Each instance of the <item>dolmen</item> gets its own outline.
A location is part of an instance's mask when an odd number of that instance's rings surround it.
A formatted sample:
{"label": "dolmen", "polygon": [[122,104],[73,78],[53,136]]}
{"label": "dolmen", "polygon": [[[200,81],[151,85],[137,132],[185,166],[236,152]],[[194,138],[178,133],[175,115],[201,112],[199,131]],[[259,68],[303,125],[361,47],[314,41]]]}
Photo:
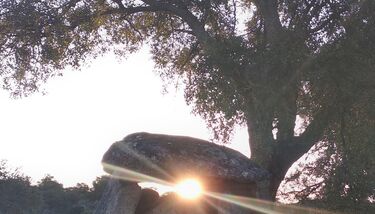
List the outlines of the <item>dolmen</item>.
{"label": "dolmen", "polygon": [[[269,173],[241,153],[232,149],[200,139],[183,136],[164,135],[141,132],[128,135],[122,140],[114,143],[104,155],[102,161],[104,170],[112,176],[96,210],[95,214],[179,214],[190,213],[220,214],[229,213],[236,214],[253,213],[249,210],[225,200],[221,200],[219,196],[229,195],[256,198],[262,198],[269,179]],[[197,178],[202,184],[205,194],[199,199],[190,201],[181,199],[174,192],[161,196],[154,190],[141,188],[137,183],[144,182],[154,182],[166,185],[174,184],[183,178]]]}

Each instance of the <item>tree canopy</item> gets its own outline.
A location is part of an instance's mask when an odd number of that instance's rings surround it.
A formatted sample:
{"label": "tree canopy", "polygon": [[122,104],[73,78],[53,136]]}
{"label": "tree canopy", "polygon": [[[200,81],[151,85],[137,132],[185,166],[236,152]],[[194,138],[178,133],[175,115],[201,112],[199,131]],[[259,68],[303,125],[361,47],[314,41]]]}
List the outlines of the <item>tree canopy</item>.
{"label": "tree canopy", "polygon": [[[186,102],[194,106],[194,112],[203,117],[218,139],[229,140],[234,126],[240,124],[247,125],[252,158],[271,172],[270,195],[274,198],[279,185],[290,166],[319,141],[330,143],[332,150],[326,157],[335,154],[338,158],[331,174],[338,174],[342,168],[348,176],[354,173],[352,177],[340,181],[341,189],[348,185],[350,190],[357,186],[349,180],[355,177],[369,178],[374,175],[365,163],[373,164],[374,140],[371,134],[374,130],[375,78],[375,29],[374,0],[305,0],[301,1],[283,0],[154,0],[8,0],[0,2],[0,74],[3,79],[3,86],[17,96],[34,92],[49,78],[58,75],[67,67],[78,68],[89,59],[109,51],[114,51],[121,56],[136,50],[146,43],[150,46],[159,74],[167,80],[183,80]],[[303,120],[301,131],[296,133],[296,115]],[[367,193],[360,199],[355,195],[357,201],[374,194],[374,189],[367,186]],[[357,156],[365,158],[364,162],[358,161]]]}

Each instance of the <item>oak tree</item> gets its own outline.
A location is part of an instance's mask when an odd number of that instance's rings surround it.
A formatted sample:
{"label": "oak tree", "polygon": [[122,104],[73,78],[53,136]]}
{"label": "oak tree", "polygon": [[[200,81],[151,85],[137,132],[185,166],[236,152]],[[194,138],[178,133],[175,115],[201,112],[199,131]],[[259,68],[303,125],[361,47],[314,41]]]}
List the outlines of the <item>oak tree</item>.
{"label": "oak tree", "polygon": [[[38,90],[41,84],[51,77],[59,75],[65,67],[78,68],[89,59],[111,50],[121,56],[135,51],[146,43],[150,46],[159,74],[167,80],[182,80],[187,103],[193,105],[195,113],[201,115],[218,138],[227,141],[235,124],[247,125],[252,158],[272,173],[269,195],[273,198],[289,167],[319,141],[330,142],[335,146],[335,153],[341,155],[339,162],[345,163],[347,149],[361,144],[372,145],[374,140],[365,136],[363,140],[350,137],[364,132],[374,127],[375,64],[375,28],[374,1],[367,0],[212,0],[7,0],[0,2],[0,71],[3,87],[10,90],[16,96],[28,94]],[[301,132],[295,132],[297,116],[302,119]],[[366,174],[368,169],[361,169],[358,173]]]}

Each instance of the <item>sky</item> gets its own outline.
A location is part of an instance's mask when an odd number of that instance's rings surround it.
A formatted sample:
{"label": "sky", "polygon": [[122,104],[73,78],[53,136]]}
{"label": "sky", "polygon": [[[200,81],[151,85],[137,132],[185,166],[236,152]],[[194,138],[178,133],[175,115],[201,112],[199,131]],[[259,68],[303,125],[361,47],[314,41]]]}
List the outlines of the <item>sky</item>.
{"label": "sky", "polygon": [[[141,131],[156,133],[191,136],[209,140],[211,135],[204,122],[199,116],[194,116],[191,112],[192,108],[185,103],[182,89],[178,90],[170,89],[168,94],[163,93],[163,83],[159,76],[153,71],[154,67],[147,46],[121,62],[111,54],[96,59],[79,71],[71,70],[64,71],[64,76],[51,79],[44,87],[47,94],[37,93],[23,99],[11,99],[7,91],[0,91],[0,160],[5,159],[10,167],[17,168],[26,175],[31,177],[34,183],[49,174],[66,187],[71,186],[81,182],[89,184],[98,176],[105,174],[102,169],[101,162],[102,156],[111,144],[122,139],[129,134]],[[248,136],[245,128],[238,128],[232,143],[228,146],[249,156]]]}

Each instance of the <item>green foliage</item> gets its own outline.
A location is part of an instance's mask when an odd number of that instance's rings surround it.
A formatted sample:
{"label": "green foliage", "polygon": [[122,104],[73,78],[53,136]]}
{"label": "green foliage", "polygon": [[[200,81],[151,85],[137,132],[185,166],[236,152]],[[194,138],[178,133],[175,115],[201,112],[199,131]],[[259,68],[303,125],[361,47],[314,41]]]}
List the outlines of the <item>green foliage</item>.
{"label": "green foliage", "polygon": [[[120,49],[127,49],[131,50],[137,47],[136,43],[140,42],[133,31],[125,30],[127,25],[108,17],[99,16],[104,8],[108,7],[108,4],[103,1],[79,1],[73,0],[69,1],[32,0],[10,0],[0,2],[0,56],[2,59],[0,66],[0,74],[3,78],[2,87],[6,89],[11,90],[14,96],[18,96],[27,95],[38,90],[41,84],[50,78],[57,75],[62,75],[61,70],[69,66],[78,69],[83,61],[96,56],[107,51],[110,47],[120,44],[127,44]],[[124,41],[122,39],[125,33],[128,40]]]}
{"label": "green foliage", "polygon": [[49,213],[56,213],[58,214],[63,213],[67,213],[70,209],[70,204],[68,200],[67,195],[62,185],[56,181],[55,181],[53,177],[49,175],[48,175],[42,179],[38,184],[38,188],[40,191],[42,195],[43,199],[43,209],[48,211],[46,212]]}
{"label": "green foliage", "polygon": [[331,130],[326,134],[327,138],[312,150],[309,154],[314,160],[309,163],[305,161],[301,161],[297,170],[286,178],[286,183],[283,187],[284,191],[278,196],[285,201],[289,200],[298,201],[304,205],[318,207],[346,213],[373,213],[375,210],[374,202],[372,201],[375,196],[375,171],[374,166],[375,162],[374,151],[375,153],[374,132],[375,122],[369,115],[374,114],[374,109],[368,105],[372,98],[368,97],[358,106],[356,105],[351,108],[343,109],[338,114],[339,120],[330,126]]}
{"label": "green foliage", "polygon": [[30,185],[30,178],[23,175],[16,170],[11,170],[7,167],[6,162],[2,160],[0,163],[0,213],[5,213],[24,214],[22,213],[35,214],[40,213],[41,209],[41,198],[40,194],[35,187]]}
{"label": "green foliage", "polygon": [[[361,110],[350,111],[351,109],[342,113],[342,120],[337,124],[339,132],[330,134],[331,139],[336,145],[337,160],[330,175],[326,180],[326,186],[323,198],[332,209],[343,211],[350,213],[371,213],[375,211],[374,204],[369,203],[370,198],[375,198],[375,171],[374,167],[375,161],[374,153],[375,149],[375,132],[374,134],[375,121],[368,118],[368,112]],[[367,109],[373,112],[373,109]]]}
{"label": "green foliage", "polygon": [[[307,78],[308,96],[301,98],[301,105],[308,106],[299,113],[311,117],[319,111],[323,105],[329,106],[333,109],[326,118],[322,120],[322,127],[325,122],[327,126],[320,140],[327,141],[329,147],[316,162],[315,166],[306,170],[311,177],[321,176],[324,180],[318,184],[316,189],[307,188],[298,193],[300,200],[306,200],[306,196],[313,194],[319,196],[319,204],[331,209],[349,213],[374,213],[374,205],[369,203],[369,198],[373,198],[375,194],[375,173],[374,169],[375,137],[374,133],[375,127],[375,91],[374,52],[372,48],[375,43],[375,31],[374,24],[375,18],[371,12],[375,7],[373,1],[366,1],[357,9],[362,12],[350,17],[345,24],[346,34],[342,34],[340,39],[324,47],[312,68],[305,73]],[[334,156],[335,161],[331,162]]]}
{"label": "green foliage", "polygon": [[80,183],[73,187],[65,188],[53,178],[53,176],[48,175],[39,181],[37,185],[32,185],[30,182],[30,178],[20,173],[16,170],[10,170],[5,161],[0,161],[0,213],[29,214],[38,214],[42,213],[49,214],[90,214],[94,212],[97,204],[100,199],[108,180],[107,176],[98,177],[93,183],[93,187],[91,188],[85,184]]}

